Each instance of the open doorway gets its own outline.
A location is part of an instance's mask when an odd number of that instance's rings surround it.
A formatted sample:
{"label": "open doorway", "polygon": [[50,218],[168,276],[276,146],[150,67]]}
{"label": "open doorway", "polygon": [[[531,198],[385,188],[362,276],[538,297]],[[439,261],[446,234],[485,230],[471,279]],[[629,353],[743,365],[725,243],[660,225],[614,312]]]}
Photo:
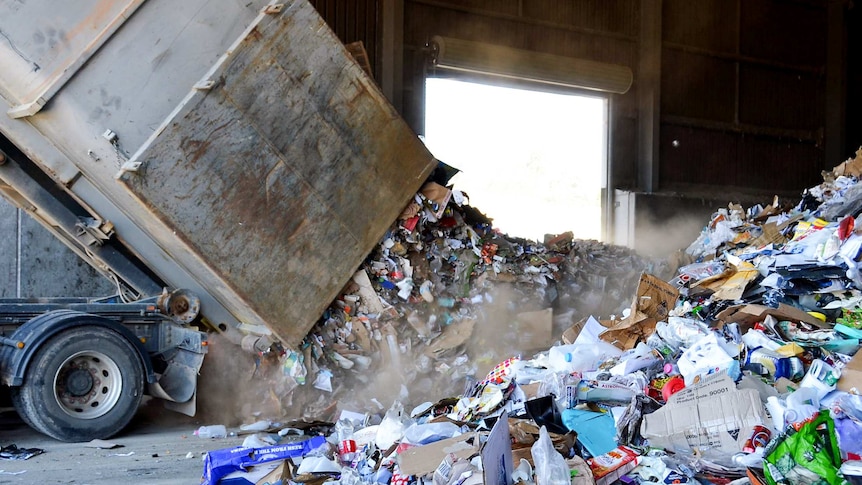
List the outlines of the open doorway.
{"label": "open doorway", "polygon": [[577,239],[601,239],[603,224],[602,190],[606,185],[607,98],[536,91],[468,82],[446,78],[427,78],[426,83],[425,143],[438,159],[462,171],[451,179],[456,188],[468,194],[471,204],[493,219],[494,227],[509,235],[542,241],[544,235],[572,231]]}

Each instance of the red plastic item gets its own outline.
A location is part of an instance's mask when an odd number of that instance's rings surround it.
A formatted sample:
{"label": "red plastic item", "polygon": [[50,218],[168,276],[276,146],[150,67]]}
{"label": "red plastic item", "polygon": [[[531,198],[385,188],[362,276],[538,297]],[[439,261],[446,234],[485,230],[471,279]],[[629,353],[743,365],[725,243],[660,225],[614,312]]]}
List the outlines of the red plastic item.
{"label": "red plastic item", "polygon": [[662,389],[662,396],[666,402],[674,394],[679,391],[685,388],[685,384],[682,377],[677,376],[672,378],[666,382]]}
{"label": "red plastic item", "polygon": [[855,219],[851,216],[848,215],[840,222],[837,230],[837,234],[840,240],[844,241],[850,236],[854,229],[855,223]]}

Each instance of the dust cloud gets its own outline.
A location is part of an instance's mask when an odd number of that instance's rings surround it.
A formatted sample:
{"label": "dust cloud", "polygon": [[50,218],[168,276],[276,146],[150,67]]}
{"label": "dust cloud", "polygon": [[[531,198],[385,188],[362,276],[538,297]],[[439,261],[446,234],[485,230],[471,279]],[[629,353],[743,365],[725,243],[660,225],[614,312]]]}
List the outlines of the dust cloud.
{"label": "dust cloud", "polygon": [[[470,297],[460,299],[454,308],[444,308],[436,303],[399,303],[398,315],[390,319],[362,323],[351,317],[338,324],[366,325],[369,335],[375,335],[368,348],[355,348],[341,357],[364,358],[366,365],[341,366],[331,355],[332,347],[313,355],[306,345],[304,362],[307,374],[303,383],[286,373],[283,366],[284,350],[277,346],[262,354],[252,354],[217,334],[210,335],[209,353],[200,372],[198,401],[201,420],[233,426],[265,419],[281,423],[297,420],[335,422],[343,409],[379,417],[397,400],[408,411],[418,404],[461,396],[474,382],[482,380],[493,367],[512,356],[529,359],[561,341],[561,333],[577,322],[593,315],[601,319],[630,307],[641,272],[647,272],[667,280],[681,261],[671,262],[669,256],[692,243],[703,226],[704,220],[693,215],[660,221],[638,220],[637,251],[592,240],[571,240],[563,252],[554,254],[562,258],[552,277],[546,275],[505,279],[486,271],[471,278]],[[524,326],[518,315],[552,309],[552,318],[537,326]],[[439,346],[440,337],[460,325],[468,330],[444,347]],[[331,372],[331,390],[322,390],[315,385],[319,376]],[[326,332],[317,326],[305,341],[312,342]],[[380,330],[386,327],[389,333],[380,338]]]}

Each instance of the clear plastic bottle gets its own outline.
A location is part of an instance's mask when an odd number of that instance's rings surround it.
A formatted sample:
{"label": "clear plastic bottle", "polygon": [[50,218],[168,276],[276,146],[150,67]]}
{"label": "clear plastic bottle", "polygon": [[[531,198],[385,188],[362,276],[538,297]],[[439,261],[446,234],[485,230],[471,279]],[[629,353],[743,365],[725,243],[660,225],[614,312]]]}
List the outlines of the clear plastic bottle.
{"label": "clear plastic bottle", "polygon": [[211,425],[209,426],[202,426],[193,433],[200,438],[225,438],[227,435],[227,431],[225,425]]}

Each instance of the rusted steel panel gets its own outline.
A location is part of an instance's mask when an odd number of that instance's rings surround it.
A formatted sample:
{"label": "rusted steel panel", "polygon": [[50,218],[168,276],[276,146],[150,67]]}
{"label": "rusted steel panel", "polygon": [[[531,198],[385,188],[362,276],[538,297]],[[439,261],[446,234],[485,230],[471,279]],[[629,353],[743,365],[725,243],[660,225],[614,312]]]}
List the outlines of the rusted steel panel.
{"label": "rusted steel panel", "polygon": [[265,17],[233,51],[213,79],[218,80],[213,88],[191,96],[136,158],[142,168],[122,177],[126,185],[158,217],[210,265],[230,289],[219,297],[230,307],[229,298],[241,298],[288,346],[298,344],[434,167],[434,159],[338,41],[307,2],[293,2],[281,14]]}

